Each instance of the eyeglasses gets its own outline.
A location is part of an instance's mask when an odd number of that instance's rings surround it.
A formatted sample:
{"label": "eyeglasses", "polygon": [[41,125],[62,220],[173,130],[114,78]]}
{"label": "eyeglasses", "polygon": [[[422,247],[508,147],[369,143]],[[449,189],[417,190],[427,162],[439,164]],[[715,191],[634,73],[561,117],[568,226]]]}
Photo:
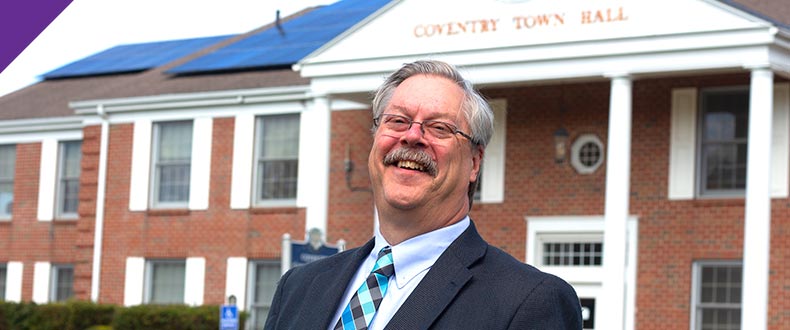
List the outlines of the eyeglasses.
{"label": "eyeglasses", "polygon": [[427,120],[420,122],[414,121],[408,117],[392,114],[383,114],[378,117],[373,119],[374,125],[378,127],[380,125],[386,129],[396,132],[402,133],[408,130],[412,127],[412,124],[420,124],[422,134],[438,139],[446,139],[451,137],[455,134],[459,134],[474,143],[473,137],[457,129],[457,127],[449,123],[441,121]]}

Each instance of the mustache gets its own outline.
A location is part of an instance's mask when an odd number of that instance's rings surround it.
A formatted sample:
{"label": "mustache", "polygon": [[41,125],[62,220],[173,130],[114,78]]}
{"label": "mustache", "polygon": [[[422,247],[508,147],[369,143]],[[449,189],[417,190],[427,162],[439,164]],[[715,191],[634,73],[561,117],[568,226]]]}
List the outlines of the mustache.
{"label": "mustache", "polygon": [[400,161],[411,161],[416,163],[423,167],[425,172],[435,177],[438,173],[436,162],[431,157],[431,156],[422,150],[405,147],[394,150],[385,156],[383,161],[384,165],[396,165]]}

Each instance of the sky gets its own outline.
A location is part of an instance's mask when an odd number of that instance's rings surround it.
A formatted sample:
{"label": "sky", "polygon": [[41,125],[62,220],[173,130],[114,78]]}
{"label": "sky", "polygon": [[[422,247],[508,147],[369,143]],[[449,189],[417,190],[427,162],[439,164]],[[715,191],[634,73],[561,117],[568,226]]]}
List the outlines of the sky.
{"label": "sky", "polygon": [[0,96],[7,94],[40,81],[40,76],[59,67],[115,46],[125,44],[244,33],[274,21],[277,8],[283,17],[308,7],[333,3],[338,0],[73,0],[69,6],[0,73]]}

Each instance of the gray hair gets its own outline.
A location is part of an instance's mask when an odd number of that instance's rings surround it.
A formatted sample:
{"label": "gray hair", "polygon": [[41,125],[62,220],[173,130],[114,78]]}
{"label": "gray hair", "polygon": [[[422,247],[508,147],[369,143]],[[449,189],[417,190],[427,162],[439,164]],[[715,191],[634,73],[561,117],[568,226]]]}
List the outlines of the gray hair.
{"label": "gray hair", "polygon": [[493,131],[493,111],[488,103],[474,88],[471,82],[463,78],[458,70],[453,66],[444,62],[433,60],[424,60],[406,64],[388,77],[376,91],[372,103],[373,115],[374,119],[381,115],[387,106],[396,88],[405,80],[415,75],[432,75],[447,78],[461,88],[465,96],[461,108],[471,130],[472,142],[484,149],[490,141]]}
{"label": "gray hair", "polygon": [[[372,103],[373,118],[380,116],[388,105],[395,90],[401,83],[410,77],[417,75],[432,75],[446,78],[453,82],[462,89],[464,96],[461,107],[465,118],[471,130],[472,144],[484,150],[490,141],[493,134],[493,123],[494,117],[492,109],[485,99],[473,86],[468,80],[464,79],[456,67],[445,62],[433,60],[423,60],[406,64],[390,75],[376,91]],[[468,197],[470,210],[473,203],[475,193],[482,172],[479,171],[476,182],[470,182],[468,188]]]}

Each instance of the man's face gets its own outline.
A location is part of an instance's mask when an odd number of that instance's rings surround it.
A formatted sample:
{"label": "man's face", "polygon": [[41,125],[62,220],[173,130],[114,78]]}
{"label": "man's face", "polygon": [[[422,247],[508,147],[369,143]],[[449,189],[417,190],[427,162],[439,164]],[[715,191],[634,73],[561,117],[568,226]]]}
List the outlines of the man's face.
{"label": "man's face", "polygon": [[[482,152],[472,152],[471,142],[457,133],[443,139],[434,137],[425,128],[426,134],[422,134],[422,124],[415,123],[405,132],[394,132],[381,122],[376,131],[368,164],[377,206],[406,210],[421,208],[437,215],[456,212],[461,208],[468,208],[467,190],[470,181],[476,180]],[[431,121],[442,121],[453,125],[465,133],[471,132],[461,109],[461,104],[464,96],[462,89],[449,80],[440,76],[416,75],[405,80],[394,92],[383,113],[403,116],[416,122]],[[399,150],[410,152],[396,156]],[[436,166],[434,171],[428,170],[432,166]]]}

